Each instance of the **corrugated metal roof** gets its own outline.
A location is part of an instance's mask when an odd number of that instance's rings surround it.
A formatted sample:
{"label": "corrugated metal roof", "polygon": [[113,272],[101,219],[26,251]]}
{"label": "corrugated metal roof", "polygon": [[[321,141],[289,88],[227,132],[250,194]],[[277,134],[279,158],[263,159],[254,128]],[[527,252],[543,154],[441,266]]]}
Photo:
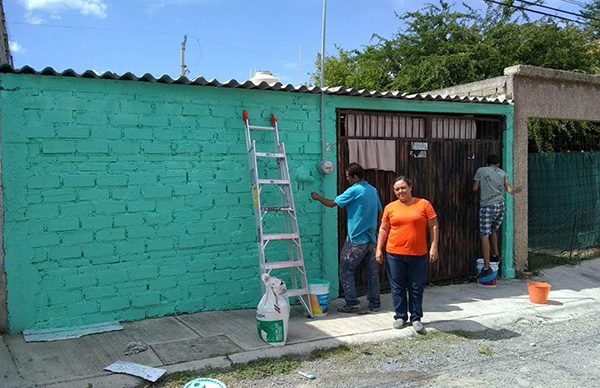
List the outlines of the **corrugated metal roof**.
{"label": "corrugated metal roof", "polygon": [[[174,79],[167,75],[156,78],[152,75],[147,73],[139,77],[130,72],[121,75],[111,72],[106,72],[100,75],[90,69],[80,74],[69,68],[59,73],[49,66],[38,72],[30,66],[25,66],[18,69],[4,63],[0,68],[0,73],[27,74],[96,79],[102,79],[170,84],[222,87],[227,88],[256,89],[260,90],[281,91],[315,94],[321,93],[321,88],[314,86],[295,86],[291,84],[283,84],[279,82],[272,84],[264,82],[256,84],[248,80],[243,82],[232,79],[222,82],[215,79],[208,80],[203,77],[198,77],[191,79],[180,77]],[[336,87],[327,87],[323,89],[325,94],[332,95],[410,100],[474,103],[503,104],[510,104],[511,101],[502,96],[496,98],[452,95],[439,95],[423,93],[415,94],[409,94],[396,91],[374,91],[363,89],[348,88],[341,86]]]}

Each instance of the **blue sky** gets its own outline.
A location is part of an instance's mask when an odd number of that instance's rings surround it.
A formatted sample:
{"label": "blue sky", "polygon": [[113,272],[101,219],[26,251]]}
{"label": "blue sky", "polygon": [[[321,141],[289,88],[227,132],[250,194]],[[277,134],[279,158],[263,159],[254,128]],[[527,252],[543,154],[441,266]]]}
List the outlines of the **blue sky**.
{"label": "blue sky", "polygon": [[[277,74],[283,83],[305,83],[314,69],[314,61],[320,49],[322,0],[55,0],[3,0],[15,66],[29,65],[39,70],[49,65],[59,71],[70,68],[80,72],[90,69],[100,72],[111,71],[120,74],[130,71],[137,75],[148,73],[158,76],[166,74],[177,78],[180,70],[180,50],[183,34],[188,34],[186,57],[190,78],[202,75],[207,78],[246,80],[253,70],[269,70]],[[394,14],[421,8],[428,0],[327,0],[327,52],[334,53],[336,44],[348,49],[368,44],[373,32],[389,38],[401,25]],[[579,9],[563,0],[547,0],[547,5],[569,10]],[[483,0],[465,0],[477,8],[484,8]],[[299,45],[301,54],[300,77],[298,73]]]}

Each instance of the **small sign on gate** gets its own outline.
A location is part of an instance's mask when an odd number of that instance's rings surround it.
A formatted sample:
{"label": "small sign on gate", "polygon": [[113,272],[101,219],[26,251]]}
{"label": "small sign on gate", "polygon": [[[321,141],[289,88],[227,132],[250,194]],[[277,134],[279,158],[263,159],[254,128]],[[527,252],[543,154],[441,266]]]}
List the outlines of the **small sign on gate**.
{"label": "small sign on gate", "polygon": [[416,151],[427,151],[428,149],[428,142],[411,142],[411,150]]}

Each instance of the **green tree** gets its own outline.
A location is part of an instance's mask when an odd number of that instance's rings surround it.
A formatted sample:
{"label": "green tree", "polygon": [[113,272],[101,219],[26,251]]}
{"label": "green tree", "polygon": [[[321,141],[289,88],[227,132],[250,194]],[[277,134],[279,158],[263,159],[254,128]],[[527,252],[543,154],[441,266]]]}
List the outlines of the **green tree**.
{"label": "green tree", "polygon": [[[505,0],[502,6],[490,6],[483,13],[468,7],[466,12],[458,12],[446,1],[440,0],[438,4],[429,4],[417,11],[396,15],[405,26],[390,38],[373,35],[372,43],[360,49],[348,50],[338,47],[336,55],[326,56],[325,85],[384,90],[399,90],[410,93],[423,92],[503,75],[504,68],[514,65],[521,64],[595,74],[600,73],[600,0],[593,0],[584,7],[582,14],[588,18],[598,19],[589,21],[583,26],[564,23],[548,18],[531,21],[526,12],[520,12],[511,7],[513,0]],[[529,122],[530,152],[545,152],[588,151],[596,147],[600,140],[600,124],[569,121],[535,119]],[[320,76],[320,57],[317,61],[318,70],[311,77],[317,83]]]}
{"label": "green tree", "polygon": [[588,35],[589,39],[594,40],[600,44],[600,0],[595,0],[591,2],[586,4],[581,12],[582,15],[593,20],[585,20],[589,24],[583,29]]}
{"label": "green tree", "polygon": [[600,123],[587,122],[581,121],[540,119],[530,119],[528,123],[529,152],[540,153],[600,151]]}
{"label": "green tree", "polygon": [[[440,0],[438,4],[429,4],[416,12],[408,12],[398,16],[406,25],[390,38],[373,35],[373,43],[360,49],[348,50],[338,47],[336,55],[326,56],[326,85],[385,90],[400,90],[410,93],[427,91],[502,75],[505,67],[521,64],[590,73],[598,72],[600,51],[591,30],[545,18],[531,22],[526,15],[506,6],[491,6],[483,13],[467,7],[467,12],[458,12],[446,1]],[[592,13],[600,10],[600,0],[594,0],[586,10]],[[316,82],[320,76],[320,67],[311,77]],[[512,4],[512,0],[506,0],[507,4]]]}

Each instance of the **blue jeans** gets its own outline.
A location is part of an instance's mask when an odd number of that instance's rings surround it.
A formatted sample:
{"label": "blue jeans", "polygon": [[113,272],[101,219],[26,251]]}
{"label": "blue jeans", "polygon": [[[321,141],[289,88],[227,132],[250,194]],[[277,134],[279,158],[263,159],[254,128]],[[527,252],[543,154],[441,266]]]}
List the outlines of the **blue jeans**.
{"label": "blue jeans", "polygon": [[359,265],[364,264],[366,268],[367,290],[367,296],[370,308],[377,308],[381,306],[380,297],[379,270],[379,265],[375,259],[375,243],[371,242],[364,244],[354,245],[346,241],[343,246],[341,251],[339,272],[341,284],[344,292],[344,297],[347,305],[352,306],[360,304],[355,283],[355,270]]}
{"label": "blue jeans", "polygon": [[[423,315],[422,305],[424,288],[427,278],[428,258],[427,254],[420,256],[398,255],[387,253],[386,258],[386,265],[392,293],[392,297],[395,314],[394,319],[401,319],[408,320],[407,305],[410,312],[410,322],[420,321]],[[408,294],[408,305],[407,302],[407,292]]]}

